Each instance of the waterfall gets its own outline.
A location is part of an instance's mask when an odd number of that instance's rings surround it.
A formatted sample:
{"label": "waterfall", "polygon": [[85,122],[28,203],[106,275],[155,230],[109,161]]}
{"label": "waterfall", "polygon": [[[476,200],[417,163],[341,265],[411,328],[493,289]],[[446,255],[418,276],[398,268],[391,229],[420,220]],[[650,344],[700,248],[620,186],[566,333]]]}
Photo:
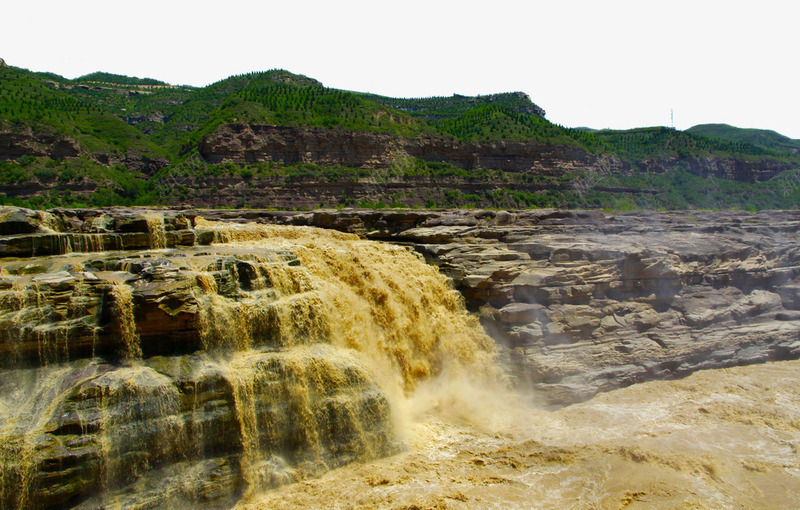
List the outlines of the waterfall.
{"label": "waterfall", "polygon": [[136,331],[136,324],[133,309],[133,298],[131,288],[123,283],[117,281],[111,288],[110,294],[113,298],[113,313],[114,319],[118,326],[122,348],[123,348],[122,357],[129,361],[141,359],[142,353],[138,335]]}
{"label": "waterfall", "polygon": [[161,249],[166,247],[166,231],[163,216],[152,213],[147,213],[145,216],[150,242],[150,246],[155,249]]}
{"label": "waterfall", "polygon": [[[198,222],[197,228],[214,233],[214,245],[164,250],[164,222],[147,219],[151,250],[120,253],[71,253],[37,260],[38,274],[26,274],[26,265],[14,260],[0,261],[0,350],[15,355],[0,363],[0,461],[0,508],[39,508],[53,506],[126,507],[154,501],[159,505],[222,504],[349,463],[389,455],[402,449],[403,402],[420,384],[444,373],[492,377],[492,345],[445,277],[407,248],[361,240],[355,236],[311,228]],[[50,340],[31,346],[31,331],[55,331]],[[26,297],[36,287],[36,299]]]}

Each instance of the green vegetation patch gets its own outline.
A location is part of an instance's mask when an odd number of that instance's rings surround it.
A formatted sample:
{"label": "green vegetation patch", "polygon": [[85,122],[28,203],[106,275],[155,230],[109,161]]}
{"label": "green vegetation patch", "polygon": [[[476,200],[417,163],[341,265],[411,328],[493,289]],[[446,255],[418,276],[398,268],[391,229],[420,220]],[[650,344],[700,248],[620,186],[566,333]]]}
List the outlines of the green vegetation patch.
{"label": "green vegetation patch", "polygon": [[465,142],[498,141],[502,140],[546,142],[563,145],[580,145],[591,151],[597,151],[606,148],[602,140],[588,132],[569,129],[556,125],[538,116],[526,113],[517,113],[497,105],[491,104],[474,108],[455,118],[447,118],[430,122],[434,127]]}
{"label": "green vegetation patch", "polygon": [[629,160],[637,160],[654,157],[680,157],[713,155],[718,156],[743,156],[748,157],[771,156],[778,156],[772,150],[742,142],[737,142],[708,137],[680,131],[664,127],[653,127],[621,131],[607,130],[595,132],[595,136],[607,144],[611,152]]}
{"label": "green vegetation patch", "polygon": [[10,67],[0,67],[0,125],[13,130],[29,127],[41,131],[75,138],[85,150],[92,152],[123,153],[133,150],[140,154],[153,158],[166,157],[166,152],[140,132],[118,117],[106,112],[104,106],[75,97],[51,82],[43,81],[33,73]]}
{"label": "green vegetation patch", "polygon": [[359,94],[369,100],[429,121],[445,118],[455,118],[465,114],[475,108],[490,105],[496,106],[517,114],[532,114],[543,118],[545,114],[544,110],[532,102],[526,94],[517,92],[470,97],[456,94],[450,97],[406,98],[393,98],[371,94]]}
{"label": "green vegetation patch", "polygon": [[698,135],[726,141],[733,143],[737,143],[761,147],[768,150],[775,151],[787,151],[793,153],[800,151],[800,140],[794,140],[771,130],[739,128],[724,124],[704,124],[689,128],[686,132],[694,135]]}
{"label": "green vegetation patch", "polygon": [[72,81],[75,82],[103,83],[107,84],[131,86],[168,86],[166,82],[161,81],[150,78],[139,78],[103,72],[95,72],[80,77]]}

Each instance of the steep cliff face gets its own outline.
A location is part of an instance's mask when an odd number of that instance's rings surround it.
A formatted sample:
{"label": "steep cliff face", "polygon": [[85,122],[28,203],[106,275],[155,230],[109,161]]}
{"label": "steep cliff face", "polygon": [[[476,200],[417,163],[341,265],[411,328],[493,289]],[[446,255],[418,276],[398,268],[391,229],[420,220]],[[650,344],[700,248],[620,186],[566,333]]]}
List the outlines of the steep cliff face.
{"label": "steep cliff face", "polygon": [[791,163],[775,160],[763,161],[732,157],[664,157],[644,159],[633,163],[622,160],[615,156],[594,154],[578,146],[557,145],[552,143],[507,141],[464,143],[452,138],[430,137],[407,138],[378,133],[246,124],[225,124],[201,140],[199,152],[208,161],[214,163],[229,161],[242,164],[273,160],[284,164],[311,163],[322,165],[340,165],[361,168],[387,168],[403,157],[419,158],[427,161],[449,163],[466,170],[483,168],[515,173],[531,173],[539,175],[561,175],[576,170],[587,170],[603,174],[614,172],[628,174],[635,172],[660,173],[679,166],[685,166],[693,173],[702,177],[710,176],[749,182],[764,181],[791,167]]}
{"label": "steep cliff face", "polygon": [[[99,164],[109,166],[122,165],[129,170],[152,174],[169,164],[169,160],[165,157],[155,157],[133,149],[115,153],[107,151],[91,151],[82,146],[74,137],[58,134],[44,130],[29,127],[11,128],[0,126],[0,161],[16,160],[24,156],[45,157],[55,160],[71,159],[87,156]],[[38,188],[69,189],[70,186],[57,183],[42,183],[38,181],[27,182],[28,187]]]}
{"label": "steep cliff face", "polygon": [[26,155],[39,157],[45,156],[55,159],[80,157],[81,151],[77,142],[72,138],[41,131],[35,131],[28,127],[14,130],[0,127],[0,160],[16,159]]}
{"label": "steep cliff face", "polygon": [[681,158],[660,158],[646,159],[633,165],[641,170],[648,172],[661,173],[680,166],[686,167],[689,172],[704,178],[711,177],[748,182],[764,182],[784,171],[796,167],[791,163],[775,159],[771,160],[759,160],[731,157],[689,156]]}
{"label": "steep cliff face", "polygon": [[463,143],[451,138],[403,138],[381,133],[343,131],[318,128],[301,128],[240,124],[224,125],[203,139],[200,146],[200,154],[212,163],[227,161],[246,163],[273,161],[289,164],[299,163],[334,164],[354,167],[387,168],[402,157],[412,157],[430,161],[450,163],[464,169],[486,168],[514,172],[534,171],[545,174],[561,174],[571,169],[597,167],[602,164],[609,168],[620,163],[612,159],[603,159],[580,148],[539,143],[504,141],[481,143]]}
{"label": "steep cliff face", "polygon": [[[132,193],[145,188],[143,181],[152,177],[151,183],[165,193],[179,189],[173,200],[200,207],[273,207],[296,208],[333,207],[358,203],[400,203],[407,207],[441,204],[450,207],[475,206],[518,207],[536,203],[535,193],[566,191],[573,194],[589,190],[606,193],[625,193],[625,199],[657,192],[646,188],[597,187],[592,183],[604,177],[661,173],[680,168],[703,178],[712,177],[748,182],[763,182],[793,166],[785,160],[693,155],[626,160],[609,153],[593,153],[577,145],[521,141],[465,142],[445,136],[400,137],[384,133],[351,130],[247,124],[224,124],[201,139],[197,148],[200,156],[210,164],[229,162],[241,165],[272,161],[284,166],[307,162],[318,166],[306,175],[294,175],[229,172],[218,167],[207,173],[188,164],[162,175],[155,174],[171,162],[154,151],[133,149],[90,151],[71,138],[32,130],[0,130],[0,160],[16,160],[26,155],[65,161],[87,156],[96,171],[89,173],[77,162],[67,174],[79,177],[60,179],[61,170],[15,169],[28,174],[6,183],[5,195],[23,200],[56,195],[67,190],[70,198],[83,196],[84,202],[97,187],[115,191],[129,200]],[[417,161],[450,165],[449,172],[416,172]],[[519,199],[508,198],[509,190],[528,194]],[[119,165],[136,174],[118,175]],[[568,202],[551,201],[547,204],[564,205]],[[114,172],[105,172],[104,167],[115,167]]]}
{"label": "steep cliff face", "polygon": [[[779,160],[759,160],[731,157],[694,156],[649,158],[637,161],[627,161],[613,155],[592,153],[580,147],[549,143],[505,141],[464,143],[452,138],[432,137],[404,138],[379,133],[243,124],[227,124],[203,138],[199,147],[200,155],[211,163],[233,162],[240,165],[271,161],[284,165],[308,163],[324,166],[335,165],[366,170],[369,176],[294,178],[290,181],[257,175],[245,179],[238,175],[180,175],[180,184],[192,191],[185,201],[199,206],[302,207],[331,207],[342,205],[344,200],[388,203],[396,201],[407,206],[424,206],[429,203],[465,205],[448,200],[448,194],[475,195],[479,205],[488,204],[497,207],[516,207],[514,202],[505,203],[490,192],[501,189],[531,193],[560,190],[582,192],[583,188],[610,193],[648,194],[655,191],[643,188],[629,189],[596,187],[592,184],[593,176],[657,174],[680,168],[703,178],[712,177],[748,182],[763,182],[790,168],[792,163]],[[402,171],[412,158],[428,162],[449,164],[466,171],[476,171],[474,176],[430,176],[404,175]],[[578,176],[574,181],[552,182],[548,178],[562,179],[569,175]],[[488,177],[479,173],[479,169],[499,171]],[[392,168],[401,171],[396,175],[384,170]]]}

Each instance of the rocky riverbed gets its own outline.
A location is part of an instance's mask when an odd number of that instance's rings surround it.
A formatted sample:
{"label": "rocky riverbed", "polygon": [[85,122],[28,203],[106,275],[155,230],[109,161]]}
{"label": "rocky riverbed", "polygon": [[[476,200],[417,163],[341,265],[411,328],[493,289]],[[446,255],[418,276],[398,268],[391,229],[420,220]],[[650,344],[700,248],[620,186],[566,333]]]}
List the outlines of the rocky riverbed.
{"label": "rocky riverbed", "polygon": [[474,390],[451,383],[496,363],[502,383],[535,408],[560,408],[633,383],[682,377],[698,371],[800,358],[800,212],[659,212],[609,213],[598,211],[394,211],[354,210],[302,212],[254,210],[30,210],[2,207],[0,214],[0,361],[4,416],[0,499],[5,507],[154,504],[228,505],[245,493],[320,474],[337,465],[388,455],[416,442],[404,440],[402,415],[427,380],[455,391],[434,396],[426,407],[441,414],[471,412],[456,395]]}

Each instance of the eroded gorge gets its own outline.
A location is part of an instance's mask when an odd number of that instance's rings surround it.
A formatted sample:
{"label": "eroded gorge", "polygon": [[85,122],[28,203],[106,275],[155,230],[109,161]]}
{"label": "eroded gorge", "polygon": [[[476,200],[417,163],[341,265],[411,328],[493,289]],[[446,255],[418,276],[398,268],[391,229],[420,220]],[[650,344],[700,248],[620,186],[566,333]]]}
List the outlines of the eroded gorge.
{"label": "eroded gorge", "polygon": [[[0,208],[0,436],[0,508],[98,508],[229,507],[239,502],[273,509],[282,497],[294,507],[328,508],[620,508],[621,502],[714,508],[772,502],[783,508],[799,493],[800,397],[790,389],[796,361],[800,354],[800,214],[789,212],[614,213],[571,211],[370,211],[56,210],[41,212]],[[737,379],[746,393],[762,392],[767,410],[751,408],[734,387]],[[755,364],[762,371],[729,376],[716,370]],[[333,486],[353,495],[332,503]],[[274,488],[319,476],[341,466],[317,481]],[[711,446],[721,436],[731,451]]]}

